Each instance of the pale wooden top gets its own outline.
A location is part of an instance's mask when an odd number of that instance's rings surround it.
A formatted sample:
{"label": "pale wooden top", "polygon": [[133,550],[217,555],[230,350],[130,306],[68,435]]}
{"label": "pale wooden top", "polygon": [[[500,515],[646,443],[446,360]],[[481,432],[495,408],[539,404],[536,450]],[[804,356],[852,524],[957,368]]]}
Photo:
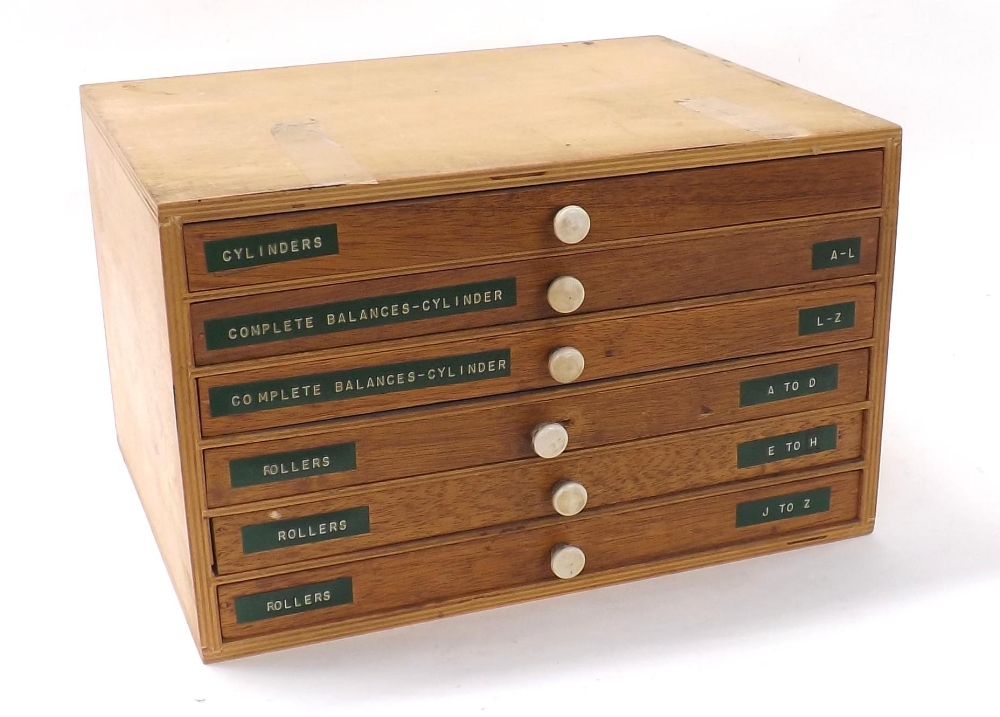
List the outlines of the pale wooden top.
{"label": "pale wooden top", "polygon": [[433,194],[436,183],[462,177],[462,188],[484,188],[503,175],[615,163],[627,170],[629,158],[651,158],[700,148],[733,147],[896,130],[890,123],[658,36],[296,67],[84,86],[81,90],[83,104],[127,162],[154,208],[225,199],[240,195],[334,186],[369,201],[385,196]]}

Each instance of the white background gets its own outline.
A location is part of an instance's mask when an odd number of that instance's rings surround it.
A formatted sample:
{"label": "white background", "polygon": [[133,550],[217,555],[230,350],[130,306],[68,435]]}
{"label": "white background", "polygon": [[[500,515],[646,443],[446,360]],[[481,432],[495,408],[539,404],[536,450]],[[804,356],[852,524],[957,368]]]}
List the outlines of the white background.
{"label": "white background", "polygon": [[[897,714],[998,715],[1000,666],[1000,397],[998,364],[1000,239],[996,221],[1000,11],[994,2],[859,1],[539,2],[259,2],[255,0],[92,0],[76,3],[4,0],[0,6],[0,313],[0,479],[4,506],[0,524],[0,713],[6,714],[524,714]],[[212,666],[201,666],[115,444],[77,97],[79,83],[642,34],[662,34],[889,119],[904,126],[901,207],[878,525],[870,537]]]}

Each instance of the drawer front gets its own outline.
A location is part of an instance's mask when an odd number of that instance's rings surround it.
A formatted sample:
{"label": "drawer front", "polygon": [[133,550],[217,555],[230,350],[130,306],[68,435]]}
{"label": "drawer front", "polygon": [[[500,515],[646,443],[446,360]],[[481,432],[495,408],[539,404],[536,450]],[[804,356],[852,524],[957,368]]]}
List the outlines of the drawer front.
{"label": "drawer front", "polygon": [[203,452],[209,507],[218,507],[387,480],[537,457],[532,446],[532,431],[538,424],[557,423],[565,427],[568,437],[566,452],[764,417],[859,402],[867,398],[868,350],[862,350],[681,377],[669,373],[636,379],[615,380],[580,388],[557,389],[543,394],[528,394],[513,401],[507,397],[469,402],[461,406],[418,409],[376,419],[348,419],[314,434],[210,449]]}
{"label": "drawer front", "polygon": [[[408,608],[423,607],[490,592],[561,581],[552,573],[551,550],[559,544],[577,546],[585,556],[585,566],[577,581],[584,583],[588,575],[817,527],[849,523],[857,518],[860,471],[676,502],[658,506],[550,522],[503,534],[311,570],[220,586],[218,592],[223,639],[229,640],[332,622],[345,621]],[[574,590],[574,579],[562,581],[566,591]]]}
{"label": "drawer front", "polygon": [[186,225],[184,236],[189,285],[191,291],[266,283],[299,278],[404,272],[448,264],[471,264],[535,252],[572,250],[555,237],[553,218],[563,206],[578,205],[588,212],[592,226],[582,244],[589,245],[622,239],[880,207],[882,188],[882,151],[861,151],[536,186]]}
{"label": "drawer front", "polygon": [[[191,305],[195,360],[203,365],[491,325],[498,325],[561,316],[552,306],[578,314],[796,284],[823,279],[872,274],[876,266],[879,219],[800,222],[735,230],[676,241],[663,241],[600,252],[566,254],[506,263],[198,303]],[[549,288],[558,293],[550,305]]]}
{"label": "drawer front", "polygon": [[586,365],[578,381],[588,381],[661,369],[870,338],[872,334],[875,288],[862,286],[611,319],[582,317],[564,325],[499,332],[474,339],[442,341],[433,345],[211,376],[198,381],[203,436],[214,436],[393,409],[560,385],[550,374],[550,360],[556,350],[568,346],[582,354]]}
{"label": "drawer front", "polygon": [[381,485],[330,500],[216,518],[212,522],[217,570],[224,574],[332,556],[370,548],[538,518],[559,516],[555,505],[575,510],[584,495],[583,514],[601,507],[789,471],[857,459],[862,455],[863,412],[842,410],[768,419],[569,453],[552,460],[526,460],[443,475]]}

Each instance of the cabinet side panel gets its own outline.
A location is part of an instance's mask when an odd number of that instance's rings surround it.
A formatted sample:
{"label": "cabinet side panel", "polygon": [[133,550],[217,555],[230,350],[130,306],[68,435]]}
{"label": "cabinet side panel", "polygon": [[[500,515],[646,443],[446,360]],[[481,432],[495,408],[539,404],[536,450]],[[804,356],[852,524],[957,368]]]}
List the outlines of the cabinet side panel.
{"label": "cabinet side panel", "polygon": [[84,133],[116,429],[120,448],[195,639],[200,643],[181,471],[158,224],[90,116],[84,111]]}
{"label": "cabinet side panel", "polygon": [[889,331],[894,268],[901,160],[901,131],[897,129],[887,140],[885,147],[883,198],[884,216],[880,229],[880,244],[878,260],[878,276],[875,323],[873,337],[876,341],[871,354],[869,398],[873,404],[868,427],[867,448],[869,470],[865,473],[865,482],[860,497],[860,519],[870,532],[874,527],[880,466],[888,353]]}

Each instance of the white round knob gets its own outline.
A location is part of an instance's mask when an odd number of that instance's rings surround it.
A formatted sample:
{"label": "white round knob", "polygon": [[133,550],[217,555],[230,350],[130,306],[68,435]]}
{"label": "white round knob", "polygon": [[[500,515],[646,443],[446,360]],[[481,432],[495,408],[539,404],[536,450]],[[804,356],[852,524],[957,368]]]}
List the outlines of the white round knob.
{"label": "white round knob", "polygon": [[550,554],[550,566],[554,575],[561,579],[573,578],[581,573],[585,565],[585,556],[582,550],[576,546],[565,544],[559,544],[553,548]]}
{"label": "white round knob", "polygon": [[577,278],[570,276],[561,276],[551,282],[547,291],[547,299],[551,309],[564,314],[575,312],[582,304],[585,297],[585,290],[583,284]]}
{"label": "white round knob", "polygon": [[562,242],[568,244],[575,244],[583,240],[589,232],[591,223],[588,213],[581,207],[574,205],[569,205],[559,210],[555,216],[553,223],[555,236]]}
{"label": "white round knob", "polygon": [[557,513],[563,516],[573,516],[579,514],[587,504],[588,494],[585,487],[580,483],[570,480],[563,480],[554,485],[552,489],[552,506]]}
{"label": "white round knob", "polygon": [[568,444],[568,431],[559,423],[549,422],[537,425],[532,432],[532,447],[537,456],[544,458],[553,458],[559,456],[566,448]]}
{"label": "white round knob", "polygon": [[551,352],[548,359],[548,369],[551,377],[559,383],[570,383],[576,380],[583,372],[585,365],[584,355],[577,349],[572,347],[561,347]]}

